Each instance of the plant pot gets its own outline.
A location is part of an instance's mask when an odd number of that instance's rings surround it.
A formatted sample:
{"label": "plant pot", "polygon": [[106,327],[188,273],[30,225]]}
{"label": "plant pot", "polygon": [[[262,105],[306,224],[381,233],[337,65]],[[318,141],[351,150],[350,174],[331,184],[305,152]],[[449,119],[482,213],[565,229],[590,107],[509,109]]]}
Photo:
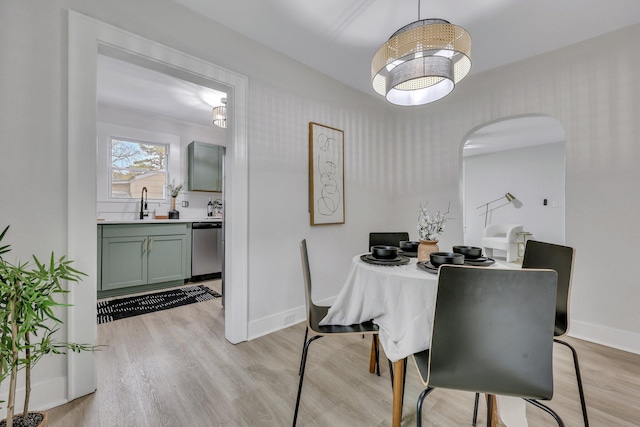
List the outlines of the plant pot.
{"label": "plant pot", "polygon": [[172,197],[171,204],[171,209],[168,213],[168,219],[179,219],[179,211],[176,210],[176,197]]}
{"label": "plant pot", "polygon": [[[32,422],[26,424],[22,422],[22,414],[15,414],[13,417],[13,427],[46,427],[48,420],[48,416],[46,412],[40,411],[29,411],[27,416],[28,422],[30,421]],[[6,419],[0,420],[0,427],[6,427]],[[41,419],[39,423],[37,423],[37,419]]]}
{"label": "plant pot", "polygon": [[420,243],[418,247],[417,255],[418,261],[430,261],[430,254],[434,252],[439,252],[439,248],[437,244],[439,240],[420,240]]}

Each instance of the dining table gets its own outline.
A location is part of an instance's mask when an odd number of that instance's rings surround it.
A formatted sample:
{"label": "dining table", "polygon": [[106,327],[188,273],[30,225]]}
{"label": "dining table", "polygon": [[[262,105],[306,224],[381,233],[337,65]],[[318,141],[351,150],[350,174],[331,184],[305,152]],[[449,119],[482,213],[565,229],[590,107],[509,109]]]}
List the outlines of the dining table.
{"label": "dining table", "polygon": [[[360,254],[353,257],[350,269],[344,284],[327,314],[319,324],[324,325],[350,325],[372,320],[379,328],[378,338],[385,355],[393,365],[393,394],[392,427],[401,427],[406,364],[406,359],[413,354],[429,348],[437,291],[438,280],[437,269],[425,269],[424,264],[419,267],[417,258],[402,259],[405,263],[401,265],[388,265],[394,263],[375,262],[366,254]],[[498,418],[508,427],[527,427],[526,412],[524,400],[512,397],[487,395],[487,399],[491,399],[495,410],[489,418],[487,425],[493,427],[499,425]],[[497,261],[486,268],[521,268],[514,264]]]}

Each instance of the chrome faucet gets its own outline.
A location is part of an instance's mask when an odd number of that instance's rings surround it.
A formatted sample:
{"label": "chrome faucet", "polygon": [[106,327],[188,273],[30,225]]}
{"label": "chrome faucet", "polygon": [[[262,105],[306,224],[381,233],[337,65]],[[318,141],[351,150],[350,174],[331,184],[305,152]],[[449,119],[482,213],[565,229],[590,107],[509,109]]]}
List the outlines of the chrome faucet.
{"label": "chrome faucet", "polygon": [[140,214],[139,219],[143,219],[149,215],[148,212],[148,202],[147,204],[148,196],[148,192],[147,187],[143,187],[142,190],[141,197]]}

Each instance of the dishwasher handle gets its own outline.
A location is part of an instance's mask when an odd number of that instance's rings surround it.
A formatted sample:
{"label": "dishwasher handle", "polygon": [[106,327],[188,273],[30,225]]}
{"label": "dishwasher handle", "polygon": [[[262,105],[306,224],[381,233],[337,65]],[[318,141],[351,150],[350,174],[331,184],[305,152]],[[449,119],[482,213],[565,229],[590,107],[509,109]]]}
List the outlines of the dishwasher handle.
{"label": "dishwasher handle", "polygon": [[222,228],[222,223],[220,222],[195,222],[193,223],[192,224],[192,229],[205,229]]}

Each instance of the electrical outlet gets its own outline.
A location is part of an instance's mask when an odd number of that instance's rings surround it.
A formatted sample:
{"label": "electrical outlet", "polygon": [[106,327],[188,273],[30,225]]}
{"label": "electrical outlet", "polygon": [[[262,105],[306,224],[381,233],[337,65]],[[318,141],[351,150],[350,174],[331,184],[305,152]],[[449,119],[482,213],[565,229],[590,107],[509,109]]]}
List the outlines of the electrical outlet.
{"label": "electrical outlet", "polygon": [[182,201],[182,207],[186,207],[185,208],[189,207],[189,202],[187,201]]}
{"label": "electrical outlet", "polygon": [[284,325],[287,325],[293,323],[295,320],[295,314],[290,314],[285,316],[284,317]]}

